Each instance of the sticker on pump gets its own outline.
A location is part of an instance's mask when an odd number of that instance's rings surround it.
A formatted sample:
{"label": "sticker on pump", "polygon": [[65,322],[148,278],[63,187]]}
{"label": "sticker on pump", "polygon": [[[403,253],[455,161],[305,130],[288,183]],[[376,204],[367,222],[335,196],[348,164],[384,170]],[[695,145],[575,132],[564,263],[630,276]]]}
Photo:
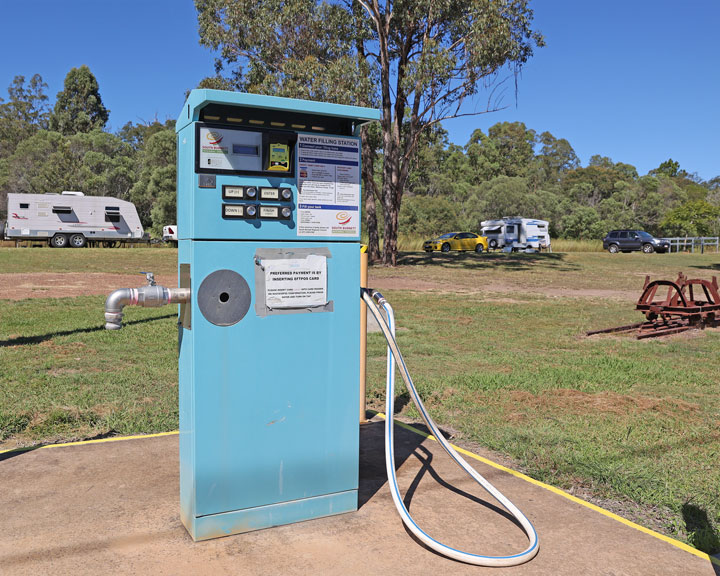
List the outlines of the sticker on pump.
{"label": "sticker on pump", "polygon": [[266,306],[271,309],[282,308],[298,308],[322,306],[327,305],[327,257],[319,255],[310,255],[305,258],[269,260],[262,260],[265,276],[265,298]]}

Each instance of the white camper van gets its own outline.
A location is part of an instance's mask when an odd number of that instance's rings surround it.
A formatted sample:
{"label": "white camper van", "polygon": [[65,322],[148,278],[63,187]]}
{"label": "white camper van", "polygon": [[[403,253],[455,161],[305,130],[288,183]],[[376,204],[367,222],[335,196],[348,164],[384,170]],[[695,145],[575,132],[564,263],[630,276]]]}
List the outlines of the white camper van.
{"label": "white camper van", "polygon": [[526,250],[530,249],[551,251],[551,246],[548,221],[515,217],[505,217],[501,219],[481,221],[481,234],[487,237],[489,248],[493,249],[502,248],[507,251]]}
{"label": "white camper van", "polygon": [[85,196],[82,192],[64,191],[60,194],[8,194],[8,208],[4,234],[7,240],[40,240],[47,241],[51,247],[83,247],[89,242],[102,242],[106,245],[114,245],[117,241],[128,242],[142,241],[144,232],[134,204],[112,197]]}

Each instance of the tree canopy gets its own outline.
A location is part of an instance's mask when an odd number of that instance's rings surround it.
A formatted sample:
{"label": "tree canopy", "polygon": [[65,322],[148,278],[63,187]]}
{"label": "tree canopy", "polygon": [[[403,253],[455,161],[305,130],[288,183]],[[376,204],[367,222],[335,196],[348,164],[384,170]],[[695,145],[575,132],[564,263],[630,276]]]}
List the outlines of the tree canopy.
{"label": "tree canopy", "polygon": [[[497,108],[497,89],[527,62],[535,47],[544,45],[542,36],[530,28],[533,15],[526,0],[402,0],[382,2],[378,0],[348,0],[337,2],[306,0],[290,3],[279,0],[196,0],[201,43],[219,52],[215,77],[205,80],[204,85],[358,105],[379,105],[382,112],[380,139],[382,168],[377,189],[384,222],[383,263],[396,264],[398,221],[403,194],[421,140],[428,129],[446,119],[485,112]],[[463,108],[463,104],[482,90],[488,91],[491,101],[481,110]],[[367,223],[372,240],[375,222],[369,218]],[[366,189],[375,189],[364,170]],[[371,256],[378,248],[370,245]]]}
{"label": "tree canopy", "polygon": [[52,130],[68,135],[95,130],[102,130],[105,126],[109,117],[109,110],[103,105],[99,90],[98,82],[88,66],[83,65],[78,68],[72,68],[66,76],[63,90],[57,94],[56,102],[50,120],[50,126]]}
{"label": "tree canopy", "polygon": [[[448,142],[446,137],[425,140],[418,154],[422,165],[412,171],[407,191],[410,208],[407,215],[403,206],[400,217],[401,233],[436,235],[448,230],[462,228],[478,232],[482,220],[507,216],[535,217],[550,220],[552,236],[582,239],[598,239],[612,228],[641,228],[658,235],[720,235],[720,188],[717,177],[705,182],[681,168],[671,159],[642,177],[634,166],[599,155],[591,156],[587,166],[582,166],[569,141],[546,132],[540,134],[520,123],[502,122],[490,127],[486,132],[476,129],[463,149]],[[436,197],[448,198],[453,204],[452,215],[437,208]],[[418,214],[424,214],[423,226],[418,225]]]}
{"label": "tree canopy", "polygon": [[[518,215],[548,219],[553,237],[598,238],[611,228],[641,228],[658,235],[720,235],[720,175],[705,182],[670,158],[642,176],[634,166],[599,154],[591,156],[583,167],[569,140],[518,122],[499,122],[484,130],[477,128],[465,144],[452,143],[441,122],[430,122],[418,135],[409,164],[400,163],[400,168],[408,173],[399,192],[404,201],[398,212],[397,233],[427,237],[454,230],[479,231],[481,220]],[[65,189],[132,200],[137,206],[143,225],[159,236],[163,226],[175,222],[176,143],[173,120],[129,123],[113,134],[105,129],[109,111],[105,110],[96,124],[79,122],[68,134],[57,130],[43,78],[36,74],[28,79],[17,75],[0,101],[0,219],[4,216],[7,192],[56,193]],[[374,234],[387,244],[393,222],[388,208],[388,165],[384,131],[376,124],[365,131],[363,145],[364,213],[368,222],[375,222]],[[362,51],[357,45],[354,52],[344,44],[338,46],[358,59],[348,77],[333,83],[332,74],[312,89],[322,90],[323,98],[342,100],[350,93],[356,104],[373,104],[378,96],[373,91],[377,78],[365,85],[353,84],[362,65],[372,74],[371,58],[359,56],[373,44],[366,39]],[[366,38],[373,38],[370,23],[358,2],[349,13],[328,6],[325,17],[343,19],[351,16],[365,25]],[[263,69],[241,79],[262,84],[268,91],[286,83],[285,77]],[[297,31],[295,51],[317,61],[321,74],[333,68],[320,65],[327,56],[315,46],[299,41],[304,36]],[[406,109],[399,124],[399,140],[393,143],[401,157],[411,138],[412,113]],[[313,30],[322,25],[306,0],[295,7]],[[87,67],[82,75],[97,94],[96,102],[102,103],[99,86]],[[75,101],[80,91],[67,90],[77,82],[65,82],[66,102]],[[284,74],[292,74],[282,54],[276,59]],[[262,50],[271,50],[275,36],[269,35]],[[364,228],[372,236],[373,226]]]}
{"label": "tree canopy", "polygon": [[52,114],[48,108],[47,86],[37,73],[28,81],[17,75],[8,89],[8,99],[0,99],[0,219],[5,214],[7,193],[57,193],[63,190],[77,190],[89,195],[98,195],[137,200],[142,223],[156,234],[160,234],[162,227],[175,222],[175,143],[174,122],[128,123],[115,134],[104,130],[110,112],[102,104],[98,83],[86,65],[68,72],[64,90],[60,92]]}

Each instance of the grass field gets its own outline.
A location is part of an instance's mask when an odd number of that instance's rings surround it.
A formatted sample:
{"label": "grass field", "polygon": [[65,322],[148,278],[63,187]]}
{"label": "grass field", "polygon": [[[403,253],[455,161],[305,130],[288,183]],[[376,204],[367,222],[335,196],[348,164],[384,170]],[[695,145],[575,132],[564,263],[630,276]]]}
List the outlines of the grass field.
{"label": "grass field", "polygon": [[[462,443],[482,445],[510,457],[531,476],[569,490],[712,553],[720,551],[720,472],[716,464],[720,441],[720,332],[712,330],[647,341],[615,336],[584,338],[584,331],[639,320],[632,306],[646,276],[672,278],[680,271],[707,279],[720,269],[719,255],[557,254],[402,254],[398,268],[372,268],[370,284],[381,288],[396,309],[399,342],[411,372],[433,416]],[[102,296],[11,301],[0,299],[0,448],[106,435],[164,431],[177,428],[177,335],[173,309],[128,309],[125,329],[112,333],[102,330]],[[136,272],[142,268],[168,274],[175,271],[174,250],[27,250],[5,249],[0,250],[0,273],[55,271]],[[385,347],[380,334],[368,335],[368,402],[370,408],[383,409]],[[398,400],[402,418],[418,417],[403,393]]]}
{"label": "grass field", "polygon": [[[602,242],[591,240],[574,240],[552,239],[552,249],[556,252],[602,252]],[[423,243],[431,238],[425,236],[421,236],[414,234],[400,234],[398,238],[398,246],[400,251],[422,251]]]}

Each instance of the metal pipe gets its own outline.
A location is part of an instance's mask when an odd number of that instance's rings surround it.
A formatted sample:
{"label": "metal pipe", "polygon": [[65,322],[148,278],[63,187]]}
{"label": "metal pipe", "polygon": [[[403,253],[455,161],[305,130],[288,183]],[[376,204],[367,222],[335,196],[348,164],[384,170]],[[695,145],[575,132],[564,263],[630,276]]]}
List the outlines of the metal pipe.
{"label": "metal pipe", "polygon": [[105,328],[109,330],[117,330],[122,328],[123,310],[125,306],[134,305],[145,307],[159,307],[169,304],[177,304],[189,302],[191,295],[190,288],[169,288],[158,285],[150,285],[137,288],[125,288],[116,290],[109,295],[105,304]]}
{"label": "metal pipe", "polygon": [[[360,305],[360,384],[359,419],[360,423],[367,423],[366,406],[366,358],[367,336],[367,306],[361,298]],[[361,289],[367,287],[368,271],[368,260],[367,247],[363,246],[360,256],[361,272],[360,285]]]}

